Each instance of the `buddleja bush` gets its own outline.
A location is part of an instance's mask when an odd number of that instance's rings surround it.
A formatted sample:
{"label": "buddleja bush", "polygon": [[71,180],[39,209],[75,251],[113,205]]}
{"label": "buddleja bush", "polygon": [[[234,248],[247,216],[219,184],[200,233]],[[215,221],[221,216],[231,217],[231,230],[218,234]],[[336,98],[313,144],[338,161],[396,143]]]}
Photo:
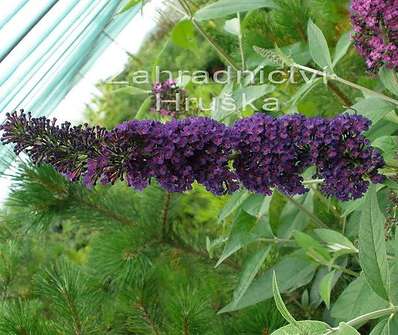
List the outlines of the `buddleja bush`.
{"label": "buddleja bush", "polygon": [[[69,215],[72,221],[90,223],[89,234],[101,233],[92,240],[87,273],[81,279],[78,271],[63,262],[36,277],[37,296],[53,307],[51,323],[30,316],[42,313],[42,305],[11,303],[4,314],[11,322],[4,322],[3,329],[19,324],[10,311],[21,311],[23,327],[46,333],[96,333],[104,331],[104,319],[113,320],[108,332],[140,334],[260,334],[275,331],[271,334],[394,334],[398,332],[396,207],[397,175],[397,119],[398,2],[394,0],[353,0],[349,15],[354,31],[324,35],[319,25],[330,27],[330,22],[318,22],[315,9],[334,14],[345,6],[327,1],[218,1],[193,12],[190,2],[181,0],[171,5],[183,17],[174,29],[170,40],[182,48],[191,49],[199,34],[233,70],[290,70],[290,74],[310,77],[298,86],[251,83],[248,79],[242,84],[226,84],[219,98],[233,96],[238,106],[232,114],[215,104],[210,115],[187,117],[168,103],[157,112],[153,102],[157,95],[168,98],[179,92],[186,100],[192,86],[182,88],[173,80],[155,84],[135,118],[110,129],[90,125],[74,126],[20,112],[9,114],[1,128],[3,144],[14,144],[15,153],[26,153],[36,167],[23,171],[23,180],[12,197],[20,207],[29,196],[35,212],[43,215],[33,224],[54,223],[58,214]],[[206,254],[197,248],[188,228],[174,225],[182,209],[173,198],[193,194],[199,184],[216,196],[230,195],[219,214],[217,236],[206,236]],[[191,288],[162,290],[164,282],[177,282],[172,260],[176,250],[201,259],[195,272],[204,273],[208,282],[199,282],[200,291]],[[248,49],[243,38],[251,33],[244,30],[258,10],[263,17],[266,33],[279,38],[272,49],[251,45]],[[210,21],[224,27],[235,39],[237,50],[231,55],[213,39],[206,25]],[[229,278],[237,269],[241,270],[229,303],[225,305],[223,292],[211,300],[198,292],[222,289],[215,283]],[[338,105],[339,115],[323,117],[307,109],[309,101],[318,99],[319,91],[326,95],[321,97]],[[267,93],[282,100],[281,111],[255,113],[254,108]],[[343,63],[352,58],[360,64],[361,84],[339,76],[352,70]],[[115,200],[104,190],[121,188],[120,180],[136,191]],[[222,273],[223,279],[209,274],[208,262],[218,255],[216,266],[231,267]],[[261,313],[262,304],[272,298],[287,326],[271,312]],[[117,295],[118,307],[114,312],[105,307],[114,296],[108,292],[127,291]],[[4,269],[4,288],[14,279],[13,268]],[[3,253],[10,258],[18,256],[10,244]],[[164,204],[159,216],[149,208]],[[189,275],[179,271],[182,281],[190,282]],[[123,228],[114,229],[108,222],[122,224]],[[297,9],[297,18],[289,19],[293,8]],[[250,105],[243,102],[242,95],[250,98]],[[45,201],[38,197],[45,190]],[[119,317],[128,321],[114,323]],[[297,28],[299,20],[307,21]],[[223,319],[217,319],[216,309]]]}

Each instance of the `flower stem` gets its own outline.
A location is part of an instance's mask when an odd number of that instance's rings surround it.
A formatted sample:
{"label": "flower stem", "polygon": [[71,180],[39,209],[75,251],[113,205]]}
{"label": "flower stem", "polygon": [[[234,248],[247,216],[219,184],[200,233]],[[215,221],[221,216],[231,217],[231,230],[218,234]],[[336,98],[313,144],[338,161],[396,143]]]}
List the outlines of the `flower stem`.
{"label": "flower stem", "polygon": [[[352,327],[358,327],[367,322],[371,320],[380,318],[384,316],[388,316],[394,314],[398,312],[398,306],[391,306],[391,307],[379,310],[362,315],[347,322],[346,324]],[[325,335],[333,334],[339,330],[339,326],[331,329],[324,334]]]}
{"label": "flower stem", "polygon": [[225,60],[228,65],[236,71],[239,71],[239,68],[228,54],[219,46],[217,44],[207,33],[207,32],[203,30],[203,29],[194,17],[192,12],[188,4],[185,0],[178,0],[181,6],[182,7],[183,7],[186,12],[186,14],[191,21],[194,26],[197,30],[208,42],[221,57]]}
{"label": "flower stem", "polygon": [[349,81],[340,77],[335,74],[332,74],[311,68],[296,63],[292,63],[291,66],[313,74],[315,74],[326,79],[339,82],[346,85],[359,90],[370,95],[381,98],[382,99],[393,104],[398,105],[398,100],[389,97],[381,93],[377,92],[376,92],[365,87]]}
{"label": "flower stem", "polygon": [[245,71],[246,67],[245,57],[244,53],[243,44],[243,39],[241,23],[241,16],[239,12],[238,11],[237,16],[239,28],[238,37],[239,45],[241,60],[241,66],[243,71]]}
{"label": "flower stem", "polygon": [[264,243],[279,244],[289,244],[294,243],[294,240],[288,239],[283,239],[276,237],[272,238],[261,238],[257,239],[257,241],[266,242]]}
{"label": "flower stem", "polygon": [[353,104],[346,94],[344,94],[336,85],[331,82],[328,82],[327,86],[339,99],[343,104],[344,106],[348,107],[353,105]]}
{"label": "flower stem", "polygon": [[360,274],[356,272],[346,268],[340,266],[336,264],[333,264],[330,266],[338,271],[339,271],[354,277],[357,278],[361,275]]}
{"label": "flower stem", "polygon": [[284,195],[288,200],[292,202],[295,206],[309,217],[320,227],[324,228],[328,228],[328,226],[315,215],[304,206],[293,198],[293,197],[286,195]]}
{"label": "flower stem", "polygon": [[308,180],[304,180],[303,183],[305,185],[322,184],[324,181],[324,179],[310,179]]}

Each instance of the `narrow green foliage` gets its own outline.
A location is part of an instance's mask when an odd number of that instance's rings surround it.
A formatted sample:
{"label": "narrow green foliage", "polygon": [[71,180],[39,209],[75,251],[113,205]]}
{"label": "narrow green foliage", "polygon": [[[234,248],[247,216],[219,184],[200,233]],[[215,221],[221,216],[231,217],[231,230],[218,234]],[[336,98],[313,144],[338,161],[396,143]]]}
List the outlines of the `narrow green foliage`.
{"label": "narrow green foliage", "polygon": [[333,271],[324,276],[320,283],[320,294],[325,303],[328,309],[329,307],[330,309],[330,300],[334,276],[335,276],[335,271]]}
{"label": "narrow green foliage", "polygon": [[42,315],[42,311],[43,307],[39,301],[33,300],[28,301],[20,300],[3,302],[0,308],[0,334],[5,335],[39,335],[53,335],[57,334],[52,324],[46,322]]}
{"label": "narrow green foliage", "polygon": [[307,31],[309,42],[309,47],[311,55],[315,63],[320,67],[329,71],[333,70],[332,60],[327,42],[321,30],[314,24],[312,20],[309,20],[308,25]]}
{"label": "narrow green foliage", "polygon": [[275,272],[274,271],[273,276],[272,287],[274,299],[276,304],[276,306],[281,314],[285,319],[290,324],[294,326],[301,332],[302,329],[299,324],[293,316],[291,315],[282,299],[278,286],[277,279]]}
{"label": "narrow green foliage", "polygon": [[244,270],[240,279],[239,285],[234,293],[234,303],[238,303],[239,301],[245,293],[259,271],[270,251],[272,247],[267,247],[257,252],[250,258],[245,266]]}
{"label": "narrow green foliage", "polygon": [[101,278],[102,282],[110,282],[119,289],[123,289],[126,285],[136,285],[141,286],[147,272],[151,270],[151,260],[147,252],[154,253],[157,241],[150,241],[139,229],[123,228],[119,230],[107,231],[102,233],[93,240],[89,258],[89,267],[95,271],[96,277]]}
{"label": "narrow green foliage", "polygon": [[95,292],[89,287],[87,279],[80,270],[66,262],[61,262],[53,266],[37,277],[37,291],[40,296],[49,301],[50,306],[56,320],[56,327],[61,331],[66,330],[72,334],[92,334],[96,333],[97,324],[97,314],[95,310],[97,305]]}
{"label": "narrow green foliage", "polygon": [[198,20],[205,20],[218,18],[223,17],[240,12],[244,12],[261,8],[278,8],[277,4],[272,0],[248,0],[243,2],[239,0],[220,0],[215,3],[213,3],[201,9],[195,13],[195,18]]}
{"label": "narrow green foliage", "polygon": [[350,31],[345,33],[344,33],[337,42],[333,58],[333,66],[336,66],[339,61],[345,56],[350,47],[352,43],[352,32]]}

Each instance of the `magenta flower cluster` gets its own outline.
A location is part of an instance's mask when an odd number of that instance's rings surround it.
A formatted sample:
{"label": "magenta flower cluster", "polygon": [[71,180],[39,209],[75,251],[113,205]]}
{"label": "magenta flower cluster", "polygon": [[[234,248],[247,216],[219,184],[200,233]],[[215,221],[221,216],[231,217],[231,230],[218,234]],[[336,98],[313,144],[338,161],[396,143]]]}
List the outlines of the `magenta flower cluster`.
{"label": "magenta flower cluster", "polygon": [[309,118],[299,115],[292,115],[275,118],[260,113],[240,120],[230,127],[209,118],[200,117],[174,120],[164,124],[156,121],[128,121],[109,131],[98,127],[92,128],[87,126],[71,127],[68,123],[58,126],[52,121],[42,118],[33,118],[23,113],[7,115],[5,123],[1,126],[3,143],[14,143],[17,154],[23,151],[31,157],[34,163],[48,163],[74,181],[82,175],[85,184],[89,186],[99,181],[104,184],[113,183],[117,180],[124,180],[133,188],[143,190],[154,177],[164,189],[170,192],[183,192],[191,189],[194,182],[198,182],[217,195],[234,192],[242,185],[252,192],[269,195],[273,187],[288,195],[302,194],[307,191],[301,174],[310,167],[315,166],[313,178],[324,180],[320,190],[326,194],[344,201],[361,197],[366,191],[370,182],[378,183],[384,180],[378,170],[385,164],[378,150],[371,147],[364,134],[371,124],[366,118],[354,115],[341,115],[331,119],[319,118]]}
{"label": "magenta flower cluster", "polygon": [[158,113],[162,116],[170,116],[175,117],[178,112],[185,114],[186,92],[184,89],[180,88],[174,80],[170,79],[161,82],[155,83],[152,88],[152,95],[153,93],[151,112]]}
{"label": "magenta flower cluster", "polygon": [[398,0],[353,0],[351,5],[352,15],[352,21],[354,29],[354,39],[356,47],[359,52],[365,59],[368,67],[371,71],[375,71],[382,66],[386,65],[390,68],[398,69]]}

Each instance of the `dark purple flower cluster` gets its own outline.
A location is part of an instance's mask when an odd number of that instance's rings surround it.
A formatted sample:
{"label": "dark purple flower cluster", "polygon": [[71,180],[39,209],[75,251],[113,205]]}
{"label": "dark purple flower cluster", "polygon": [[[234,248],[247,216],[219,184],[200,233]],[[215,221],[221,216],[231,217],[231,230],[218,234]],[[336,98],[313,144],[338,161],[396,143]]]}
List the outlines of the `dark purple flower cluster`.
{"label": "dark purple flower cluster", "polygon": [[306,189],[302,183],[303,179],[301,175],[311,164],[308,147],[304,142],[302,136],[304,117],[298,115],[286,116],[276,119],[260,113],[249,118],[243,119],[237,122],[234,126],[235,133],[237,137],[237,144],[236,148],[238,156],[234,161],[234,167],[239,178],[243,185],[249,190],[258,193],[270,195],[272,192],[271,188],[276,187],[283,192],[290,195],[306,193]]}
{"label": "dark purple flower cluster", "polygon": [[180,121],[174,120],[164,125],[164,140],[163,147],[156,160],[157,165],[156,169],[157,173],[156,177],[162,187],[171,192],[182,192],[191,189],[192,184],[195,180],[205,186],[210,191],[218,195],[235,191],[239,188],[235,175],[230,169],[228,164],[234,147],[232,139],[232,129],[218,122],[208,118],[188,118]]}
{"label": "dark purple flower cluster", "polygon": [[315,118],[307,118],[297,115],[284,116],[276,119],[262,114],[257,114],[252,117],[240,120],[234,126],[237,138],[236,149],[238,156],[234,161],[234,166],[239,179],[246,188],[254,192],[269,195],[274,186],[288,195],[301,194],[306,191],[301,174],[310,166],[316,166],[315,178],[325,179],[321,190],[326,194],[342,200],[347,200],[359,198],[366,192],[369,183],[367,178],[376,183],[383,181],[383,177],[377,171],[384,165],[384,161],[379,152],[370,146],[368,141],[363,134],[369,127],[370,122],[361,116],[351,115],[342,115],[333,119]]}
{"label": "dark purple flower cluster", "polygon": [[21,113],[6,114],[6,122],[0,126],[0,131],[4,131],[1,138],[3,144],[13,143],[15,154],[25,152],[35,164],[44,163],[51,164],[58,171],[66,176],[71,180],[75,180],[79,179],[81,175],[85,173],[87,166],[87,160],[96,156],[101,143],[107,132],[104,128],[98,127],[90,127],[86,124],[72,127],[70,123],[66,122],[60,125],[56,125],[56,119],[51,120],[44,117],[32,118],[30,113],[26,114],[21,109]]}
{"label": "dark purple flower cluster", "polygon": [[367,191],[369,183],[365,177],[376,183],[382,182],[384,178],[378,173],[378,169],[384,166],[384,161],[379,151],[371,147],[368,140],[364,137],[363,133],[369,129],[370,121],[360,116],[352,115],[342,115],[326,121],[322,131],[317,131],[318,142],[314,151],[314,164],[317,169],[317,176],[325,180],[321,190],[326,194],[334,196],[343,201],[359,198]]}
{"label": "dark purple flower cluster", "polygon": [[274,187],[289,195],[302,194],[307,190],[303,183],[302,173],[312,165],[317,169],[314,178],[323,178],[322,190],[326,194],[344,200],[360,198],[366,191],[370,182],[382,182],[383,178],[378,171],[385,163],[378,151],[370,146],[364,134],[371,124],[366,118],[354,115],[342,115],[332,119],[308,118],[298,115],[289,115],[275,119],[262,113],[237,121],[234,126],[228,127],[212,119],[199,117],[171,121],[165,124],[154,121],[131,121],[123,123],[111,131],[85,126],[72,127],[67,123],[60,126],[45,118],[31,118],[29,114],[8,114],[5,123],[1,126],[3,143],[15,143],[15,153],[26,152],[35,163],[48,163],[74,180],[82,176],[85,185],[94,185],[98,180],[105,184],[113,183],[120,178],[136,189],[143,190],[149,183],[151,178],[156,178],[162,187],[171,192],[183,192],[192,188],[192,184],[196,181],[215,194],[231,193],[239,189],[239,182],[252,192],[269,195]]}
{"label": "dark purple flower cluster", "polygon": [[163,128],[161,123],[154,121],[139,121],[136,120],[123,123],[111,131],[107,133],[100,148],[99,153],[96,157],[89,160],[87,166],[87,172],[84,177],[84,183],[89,186],[95,184],[98,179],[104,184],[113,183],[117,180],[126,180],[129,186],[133,187],[138,190],[142,190],[147,187],[151,178],[155,176],[155,167],[154,162],[160,151],[160,147],[163,141]]}
{"label": "dark purple flower cluster", "polygon": [[154,84],[152,88],[153,99],[153,103],[151,109],[152,112],[158,113],[163,116],[170,116],[175,117],[177,112],[183,114],[184,114],[186,101],[186,91],[178,86],[175,80],[169,79],[168,80]]}
{"label": "dark purple flower cluster", "polygon": [[398,69],[398,0],[353,0],[351,8],[352,10],[352,21],[355,33],[354,36],[355,44],[360,54],[365,58],[368,68],[373,72],[386,63],[387,67]]}

